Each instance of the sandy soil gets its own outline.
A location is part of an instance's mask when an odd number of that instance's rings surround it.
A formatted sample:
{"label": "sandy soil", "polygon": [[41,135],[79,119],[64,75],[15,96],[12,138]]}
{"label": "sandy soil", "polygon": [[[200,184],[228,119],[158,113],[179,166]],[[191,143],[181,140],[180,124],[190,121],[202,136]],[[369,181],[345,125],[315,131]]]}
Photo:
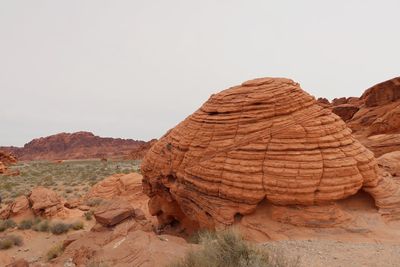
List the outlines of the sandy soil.
{"label": "sandy soil", "polygon": [[290,258],[299,258],[299,267],[307,267],[311,266],[316,267],[345,267],[349,266],[356,267],[366,266],[373,267],[379,267],[400,266],[400,245],[372,243],[349,243],[340,241],[324,240],[305,240],[289,241],[275,241],[266,243],[262,245],[267,248],[276,249],[286,256],[289,255]]}

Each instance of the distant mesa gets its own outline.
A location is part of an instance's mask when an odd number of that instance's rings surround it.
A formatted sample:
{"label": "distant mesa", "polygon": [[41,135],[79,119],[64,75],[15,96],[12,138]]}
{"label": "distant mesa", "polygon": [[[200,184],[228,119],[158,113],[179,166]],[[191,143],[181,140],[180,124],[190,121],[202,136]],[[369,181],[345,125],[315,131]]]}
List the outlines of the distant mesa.
{"label": "distant mesa", "polygon": [[20,160],[54,160],[77,159],[84,159],[97,158],[101,159],[114,158],[124,158],[134,153],[141,157],[146,151],[148,142],[130,139],[112,138],[108,138],[96,136],[93,133],[81,131],[82,132],[70,133],[61,133],[45,137],[35,139],[24,145],[24,147],[0,147],[0,150],[6,151],[15,155]]}
{"label": "distant mesa", "polygon": [[[259,204],[265,201],[271,204],[275,220],[301,225],[319,225],[324,226],[337,224],[350,219],[334,205],[335,201],[350,197],[362,189],[372,195],[379,210],[389,217],[398,210],[400,198],[398,185],[386,176],[380,174],[375,156],[356,139],[341,118],[333,113],[300,88],[299,84],[289,79],[281,78],[259,78],[230,88],[214,95],[195,112],[167,133],[153,145],[142,162],[143,184],[144,192],[150,197],[149,206],[151,214],[157,216],[160,224],[167,224],[177,220],[187,228],[218,228],[230,225],[245,216],[255,212]],[[339,105],[357,102],[354,98],[334,101]],[[295,213],[296,217],[290,218]]]}

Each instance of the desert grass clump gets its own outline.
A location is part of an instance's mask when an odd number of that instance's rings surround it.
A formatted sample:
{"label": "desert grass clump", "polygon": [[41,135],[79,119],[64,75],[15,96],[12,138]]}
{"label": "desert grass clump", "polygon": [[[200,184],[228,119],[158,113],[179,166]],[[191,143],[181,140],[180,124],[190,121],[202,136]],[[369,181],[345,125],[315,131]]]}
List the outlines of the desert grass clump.
{"label": "desert grass clump", "polygon": [[60,235],[69,231],[70,227],[70,225],[65,223],[59,222],[50,226],[50,232],[56,235]]}
{"label": "desert grass clump", "polygon": [[289,260],[279,253],[260,248],[245,241],[240,234],[231,229],[219,232],[205,232],[199,233],[199,242],[202,246],[202,249],[191,251],[182,259],[169,266],[174,267],[224,267],[228,266],[247,267],[288,267],[297,266],[297,262]]}
{"label": "desert grass clump", "polygon": [[48,232],[50,229],[50,225],[48,220],[40,221],[42,220],[38,221],[32,226],[32,230],[39,232]]}
{"label": "desert grass clump", "polygon": [[74,230],[79,230],[84,229],[84,225],[82,221],[77,221],[75,222],[71,224],[70,223],[70,228],[72,228]]}
{"label": "desert grass clump", "polygon": [[0,232],[4,232],[6,230],[10,228],[13,228],[17,226],[17,224],[11,219],[8,219],[4,220],[0,220]]}
{"label": "desert grass clump", "polygon": [[46,253],[46,257],[48,261],[49,261],[62,255],[64,248],[62,244],[57,244],[59,245],[54,246]]}
{"label": "desert grass clump", "polygon": [[88,211],[86,212],[85,212],[83,216],[84,216],[87,221],[88,221],[92,220],[93,216],[93,211]]}
{"label": "desert grass clump", "polygon": [[90,207],[96,207],[101,205],[104,201],[103,199],[99,198],[92,198],[86,201],[86,205]]}
{"label": "desert grass clump", "polygon": [[23,241],[21,237],[14,235],[6,235],[8,236],[1,237],[0,240],[0,249],[3,250],[8,249],[14,246],[21,246],[23,243]]}
{"label": "desert grass clump", "polygon": [[33,221],[30,219],[27,219],[23,220],[19,223],[18,228],[18,229],[23,230],[31,229],[33,225]]}

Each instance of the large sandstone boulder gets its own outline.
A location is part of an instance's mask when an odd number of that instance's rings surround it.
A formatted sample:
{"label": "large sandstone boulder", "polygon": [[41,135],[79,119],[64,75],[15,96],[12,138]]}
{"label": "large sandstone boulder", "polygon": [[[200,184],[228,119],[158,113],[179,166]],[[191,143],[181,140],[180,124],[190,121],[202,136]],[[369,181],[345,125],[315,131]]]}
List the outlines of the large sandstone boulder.
{"label": "large sandstone boulder", "polygon": [[13,217],[17,217],[22,216],[22,217],[31,215],[30,204],[28,198],[25,196],[20,196],[15,199],[15,200],[0,211],[0,219],[7,219]]}
{"label": "large sandstone boulder", "polygon": [[94,216],[97,222],[107,227],[114,226],[126,219],[134,216],[135,214],[134,207],[126,201],[120,200],[114,200],[97,208],[95,212],[94,211]]}
{"label": "large sandstone boulder", "polygon": [[41,186],[33,189],[28,197],[31,204],[31,208],[35,215],[39,216],[48,217],[52,217],[64,211],[64,205],[63,200],[57,193],[50,189]]}
{"label": "large sandstone boulder", "polygon": [[142,184],[141,186],[142,176],[137,173],[131,173],[129,174],[117,174],[110,176],[99,182],[94,185],[86,195],[85,199],[101,198],[102,199],[113,199],[116,197],[128,197],[142,192]]}
{"label": "large sandstone boulder", "polygon": [[120,229],[117,227],[104,232],[95,232],[91,231],[82,234],[82,236],[71,242],[65,249],[62,255],[53,262],[55,266],[66,266],[65,264],[70,262],[76,266],[97,266],[99,265],[121,267],[136,266],[146,267],[163,266],[169,266],[172,262],[184,256],[194,245],[190,245],[182,238],[174,236],[164,235],[157,235],[152,232],[145,231],[138,229],[130,229],[129,224],[122,224]]}
{"label": "large sandstone boulder", "polygon": [[150,197],[151,213],[159,218],[161,223],[189,220],[193,227],[213,227],[233,224],[236,218],[254,212],[258,204],[265,199],[275,205],[298,205],[302,206],[323,205],[354,195],[362,188],[372,194],[378,206],[385,208],[385,212],[389,213],[398,206],[397,185],[379,176],[377,164],[373,154],[355,139],[343,121],[329,110],[317,104],[315,98],[304,92],[296,82],[282,78],[262,78],[249,81],[211,96],[209,100],[193,114],[163,136],[148,152],[142,163],[141,169],[144,176],[143,182],[144,192]]}

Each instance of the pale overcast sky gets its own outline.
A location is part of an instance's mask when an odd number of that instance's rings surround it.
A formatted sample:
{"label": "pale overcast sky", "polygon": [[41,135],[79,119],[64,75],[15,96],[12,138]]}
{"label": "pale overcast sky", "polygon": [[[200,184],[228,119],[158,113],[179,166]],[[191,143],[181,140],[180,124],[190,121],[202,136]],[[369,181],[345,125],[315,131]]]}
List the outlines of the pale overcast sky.
{"label": "pale overcast sky", "polygon": [[300,82],[302,88],[317,97],[359,96],[364,90],[374,84],[400,75],[400,1],[344,0],[329,1],[313,0],[290,1],[180,0],[107,1],[101,0],[0,0],[0,145],[22,145],[33,138],[61,132],[91,131],[98,135],[148,140],[160,136],[198,108],[213,93],[255,77],[288,77]]}

